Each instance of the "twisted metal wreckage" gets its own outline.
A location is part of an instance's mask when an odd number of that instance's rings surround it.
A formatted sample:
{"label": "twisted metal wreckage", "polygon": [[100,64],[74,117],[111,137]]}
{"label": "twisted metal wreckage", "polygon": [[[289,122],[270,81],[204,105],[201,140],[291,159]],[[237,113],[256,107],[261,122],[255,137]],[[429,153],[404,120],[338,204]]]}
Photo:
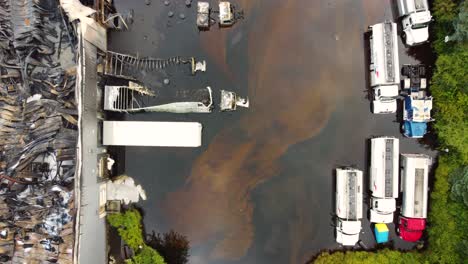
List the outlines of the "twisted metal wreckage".
{"label": "twisted metal wreckage", "polygon": [[[198,72],[206,72],[206,61],[196,61],[194,57],[185,59],[180,57],[175,57],[167,59],[142,58],[110,51],[107,51],[103,56],[103,61],[100,65],[99,72],[106,76],[114,77],[129,81],[127,86],[117,85],[106,85],[104,91],[104,110],[110,111],[130,113],[143,112],[160,112],[183,113],[211,113],[214,107],[211,86],[204,89],[196,89],[195,91],[183,90],[175,90],[169,91],[162,89],[158,89],[157,94],[148,88],[137,83],[138,79],[136,76],[138,72],[145,71],[154,71],[163,70],[170,66],[176,66],[186,64],[190,64],[192,76]],[[249,99],[241,97],[231,91],[221,90],[220,111],[235,111],[238,106],[249,108]]]}
{"label": "twisted metal wreckage", "polygon": [[76,67],[74,54],[76,39],[72,29],[56,0],[0,0],[0,241],[0,262],[17,263],[72,263],[72,255],[74,240],[73,228],[74,210],[74,193],[73,193],[77,136],[77,109],[75,98]]}

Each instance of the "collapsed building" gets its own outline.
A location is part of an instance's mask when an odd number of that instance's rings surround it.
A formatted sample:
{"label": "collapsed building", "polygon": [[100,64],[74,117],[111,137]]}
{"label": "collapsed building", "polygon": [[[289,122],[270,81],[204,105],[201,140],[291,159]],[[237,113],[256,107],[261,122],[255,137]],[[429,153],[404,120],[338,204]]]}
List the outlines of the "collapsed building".
{"label": "collapsed building", "polygon": [[73,28],[62,11],[57,1],[49,0],[36,1],[32,0],[0,0],[0,262],[17,263],[71,263],[74,244],[74,184],[77,137],[77,107],[75,99],[76,69],[75,55],[76,39]]}

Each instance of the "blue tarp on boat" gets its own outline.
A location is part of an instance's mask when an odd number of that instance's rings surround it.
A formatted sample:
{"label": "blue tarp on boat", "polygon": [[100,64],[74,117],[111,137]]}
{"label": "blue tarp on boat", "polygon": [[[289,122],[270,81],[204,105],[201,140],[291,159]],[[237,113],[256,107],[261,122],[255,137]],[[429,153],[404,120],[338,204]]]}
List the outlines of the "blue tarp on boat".
{"label": "blue tarp on boat", "polygon": [[426,134],[427,128],[427,123],[423,122],[417,122],[405,121],[404,124],[404,135],[411,138],[421,138]]}

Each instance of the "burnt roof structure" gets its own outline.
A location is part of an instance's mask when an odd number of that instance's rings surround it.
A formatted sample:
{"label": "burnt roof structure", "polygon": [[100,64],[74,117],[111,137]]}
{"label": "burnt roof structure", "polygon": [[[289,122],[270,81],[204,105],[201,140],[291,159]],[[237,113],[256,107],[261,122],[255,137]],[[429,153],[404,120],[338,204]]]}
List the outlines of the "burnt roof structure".
{"label": "burnt roof structure", "polygon": [[72,263],[74,240],[74,183],[77,136],[77,109],[75,99],[76,68],[74,60],[75,42],[74,32],[63,15],[57,1],[44,1],[22,0],[16,1],[0,0],[0,172],[0,262],[17,263]]}

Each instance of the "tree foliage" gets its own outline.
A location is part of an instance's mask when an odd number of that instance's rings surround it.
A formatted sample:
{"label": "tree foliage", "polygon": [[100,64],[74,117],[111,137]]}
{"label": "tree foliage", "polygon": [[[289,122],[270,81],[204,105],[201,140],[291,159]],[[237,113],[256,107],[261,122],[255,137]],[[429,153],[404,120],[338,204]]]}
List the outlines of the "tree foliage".
{"label": "tree foliage", "polygon": [[437,54],[436,69],[431,82],[431,90],[435,103],[435,128],[439,141],[443,147],[447,147],[450,151],[448,155],[441,155],[436,173],[434,187],[431,193],[431,200],[429,214],[429,225],[428,229],[429,245],[426,257],[430,263],[461,263],[468,258],[468,211],[460,199],[456,200],[450,198],[459,198],[463,191],[464,183],[459,173],[460,167],[465,166],[468,162],[468,49],[461,41],[441,44],[442,39],[455,31],[463,30],[466,25],[466,14],[457,15],[458,12],[465,12],[467,4],[460,8],[460,1],[446,0],[435,0],[433,12],[436,20],[435,30],[436,36],[434,47]]}
{"label": "tree foliage", "polygon": [[460,6],[458,17],[455,20],[453,25],[454,27],[454,34],[449,39],[454,40],[460,42],[464,42],[468,41],[468,1],[464,0]]}
{"label": "tree foliage", "polygon": [[331,254],[327,252],[323,253],[317,257],[314,261],[315,264],[333,264],[337,263],[344,264],[353,264],[357,263],[364,264],[373,264],[377,263],[382,264],[403,264],[410,263],[415,264],[420,263],[424,263],[424,259],[420,253],[412,252],[402,252],[388,249],[384,249],[376,252],[356,251],[338,252]]}
{"label": "tree foliage", "polygon": [[432,13],[432,14],[436,19],[436,25],[445,25],[450,24],[455,20],[457,12],[457,2],[459,1],[453,0],[435,0],[433,4]]}
{"label": "tree foliage", "polygon": [[436,173],[436,178],[433,189],[431,193],[431,201],[429,215],[429,221],[430,227],[428,228],[429,240],[429,247],[426,255],[430,263],[462,263],[464,252],[461,251],[461,246],[465,237],[468,233],[468,227],[466,223],[468,215],[463,204],[455,201],[450,198],[450,185],[449,176],[452,171],[456,169],[459,165],[456,161],[447,156],[442,156],[439,160],[439,164]]}
{"label": "tree foliage", "polygon": [[144,241],[141,221],[142,219],[140,214],[136,209],[132,209],[122,213],[107,215],[107,219],[110,225],[117,228],[118,232],[121,237],[130,248],[135,252],[135,256],[131,259],[127,261],[127,263],[138,264],[164,264],[166,263],[161,255],[157,251],[150,247],[146,245]]}
{"label": "tree foliage", "polygon": [[450,35],[454,33],[454,29],[453,24],[458,13],[458,7],[457,3],[460,1],[454,0],[434,0],[432,11],[432,14],[436,22],[434,27],[434,31],[435,37],[434,36],[433,46],[436,52],[439,54],[446,52],[452,49],[452,42],[445,43],[445,37]]}
{"label": "tree foliage", "polygon": [[188,239],[184,236],[172,230],[171,231],[162,235],[158,233],[157,236],[153,231],[152,235],[148,236],[148,245],[156,250],[166,259],[168,264],[183,264],[188,263],[189,251],[189,243]]}
{"label": "tree foliage", "polygon": [[462,162],[468,162],[468,66],[468,50],[459,50],[448,54],[444,54],[439,56],[436,63],[436,70],[431,82],[431,90],[434,97],[435,111],[436,109],[435,118],[436,118],[435,127],[439,140],[443,146],[455,151],[460,155]]}
{"label": "tree foliage", "polygon": [[468,166],[466,166],[456,170],[452,173],[451,174],[451,198],[457,201],[462,202],[468,207]]}
{"label": "tree foliage", "polygon": [[135,252],[140,246],[144,245],[144,242],[142,234],[141,216],[139,212],[135,210],[128,210],[124,213],[114,214],[110,214],[107,218],[109,224],[117,229],[119,234],[126,244],[132,248]]}
{"label": "tree foliage", "polygon": [[165,263],[164,258],[160,255],[152,248],[146,245],[133,257],[133,258],[127,261],[126,262],[126,263],[131,264],[161,264]]}

